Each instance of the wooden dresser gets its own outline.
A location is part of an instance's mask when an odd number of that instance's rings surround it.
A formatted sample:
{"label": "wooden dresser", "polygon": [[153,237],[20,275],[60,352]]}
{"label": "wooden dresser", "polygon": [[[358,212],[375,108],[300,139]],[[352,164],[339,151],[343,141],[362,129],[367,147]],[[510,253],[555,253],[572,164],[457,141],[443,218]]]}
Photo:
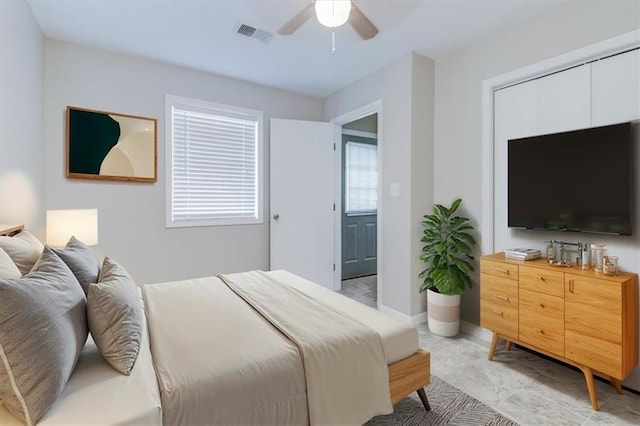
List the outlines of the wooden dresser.
{"label": "wooden dresser", "polygon": [[567,268],[550,266],[544,259],[523,262],[505,259],[504,252],[481,257],[481,326],[494,331],[488,357],[492,360],[499,338],[506,339],[508,351],[513,342],[580,368],[584,374],[593,410],[599,410],[593,379],[594,374],[609,379],[618,393],[622,393],[621,381],[638,365],[638,275],[623,272],[616,276],[608,276],[589,270],[584,272],[576,265]]}

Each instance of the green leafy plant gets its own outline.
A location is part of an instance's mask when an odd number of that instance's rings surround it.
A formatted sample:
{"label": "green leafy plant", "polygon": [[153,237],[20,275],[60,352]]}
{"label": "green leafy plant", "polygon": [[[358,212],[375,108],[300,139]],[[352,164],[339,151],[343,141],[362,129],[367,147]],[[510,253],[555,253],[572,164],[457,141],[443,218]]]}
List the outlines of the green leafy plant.
{"label": "green leafy plant", "polygon": [[433,212],[424,216],[422,223],[424,228],[421,242],[425,243],[419,258],[427,264],[427,268],[418,275],[425,280],[420,288],[420,292],[430,289],[436,292],[447,295],[456,295],[461,294],[472,285],[470,275],[474,268],[471,262],[475,259],[471,254],[476,242],[474,238],[470,233],[473,229],[469,222],[469,218],[454,214],[461,204],[462,199],[456,199],[449,208],[439,204],[434,205]]}

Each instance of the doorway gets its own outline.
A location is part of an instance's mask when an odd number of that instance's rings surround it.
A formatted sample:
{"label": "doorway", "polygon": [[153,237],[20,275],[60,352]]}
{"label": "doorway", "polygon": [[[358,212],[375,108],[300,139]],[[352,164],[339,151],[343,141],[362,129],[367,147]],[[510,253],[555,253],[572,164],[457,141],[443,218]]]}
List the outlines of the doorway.
{"label": "doorway", "polygon": [[379,180],[378,165],[378,114],[374,113],[342,125],[341,152],[341,209],[340,213],[341,223],[341,288],[340,292],[369,306],[376,307],[378,302],[377,264],[378,264],[377,230],[378,218],[378,184]]}

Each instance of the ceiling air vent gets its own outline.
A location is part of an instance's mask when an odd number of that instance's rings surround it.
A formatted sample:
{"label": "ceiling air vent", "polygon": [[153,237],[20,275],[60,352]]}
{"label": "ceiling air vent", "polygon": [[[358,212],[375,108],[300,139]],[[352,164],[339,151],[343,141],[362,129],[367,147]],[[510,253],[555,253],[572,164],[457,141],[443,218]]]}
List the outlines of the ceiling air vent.
{"label": "ceiling air vent", "polygon": [[257,28],[253,26],[240,23],[236,28],[236,33],[244,36],[258,40],[266,44],[270,42],[274,35],[274,34],[268,31]]}

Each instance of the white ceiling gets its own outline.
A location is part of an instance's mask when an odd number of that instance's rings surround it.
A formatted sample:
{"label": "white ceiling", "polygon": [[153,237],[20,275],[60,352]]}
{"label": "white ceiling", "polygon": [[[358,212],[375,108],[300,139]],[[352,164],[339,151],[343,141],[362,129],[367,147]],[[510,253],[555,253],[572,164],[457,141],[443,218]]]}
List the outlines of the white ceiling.
{"label": "white ceiling", "polygon": [[497,34],[529,18],[561,5],[566,0],[442,0],[438,1],[356,0],[358,6],[378,28],[380,33],[371,40],[362,41],[348,24],[336,29],[337,52],[331,55],[331,31],[312,18],[291,36],[275,35],[269,44],[236,34],[235,29],[240,22],[276,33],[278,28],[308,4],[308,0],[27,0],[46,37],[110,51],[135,55],[310,95],[323,97],[341,88],[412,51],[431,57],[458,49],[477,40]]}

